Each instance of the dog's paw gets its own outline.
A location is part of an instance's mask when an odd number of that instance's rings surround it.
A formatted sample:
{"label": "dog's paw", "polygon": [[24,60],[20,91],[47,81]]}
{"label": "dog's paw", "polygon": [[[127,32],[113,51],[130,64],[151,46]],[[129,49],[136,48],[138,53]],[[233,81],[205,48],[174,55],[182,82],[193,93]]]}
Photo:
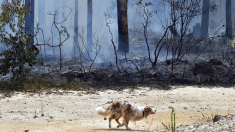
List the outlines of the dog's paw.
{"label": "dog's paw", "polygon": [[126,130],[131,130],[131,128],[127,127]]}
{"label": "dog's paw", "polygon": [[120,124],[116,127],[118,128],[124,126],[124,124]]}

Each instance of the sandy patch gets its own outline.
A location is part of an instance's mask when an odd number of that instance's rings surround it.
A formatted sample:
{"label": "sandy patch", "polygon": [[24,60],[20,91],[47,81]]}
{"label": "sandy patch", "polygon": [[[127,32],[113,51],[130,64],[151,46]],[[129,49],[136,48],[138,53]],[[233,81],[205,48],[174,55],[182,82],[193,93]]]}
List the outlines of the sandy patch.
{"label": "sandy patch", "polygon": [[108,129],[108,121],[102,119],[104,118],[95,113],[95,108],[99,106],[108,106],[111,100],[120,99],[124,99],[136,103],[141,106],[147,105],[157,109],[157,113],[147,119],[136,122],[131,122],[129,126],[134,131],[152,130],[163,129],[161,122],[170,123],[170,115],[171,107],[174,107],[176,111],[176,118],[177,126],[184,124],[199,123],[207,120],[205,119],[211,117],[216,114],[225,115],[231,113],[235,113],[235,88],[202,88],[194,87],[174,88],[168,91],[145,88],[140,88],[133,90],[128,88],[122,91],[106,90],[102,91],[98,91],[94,94],[88,94],[83,91],[55,91],[51,93],[36,94],[28,93],[16,93],[10,98],[2,96],[0,100],[0,132],[13,132],[11,131],[21,132],[27,130],[35,132],[39,132],[43,131],[50,132],[66,132],[95,131],[99,132],[106,131],[122,131],[126,128],[116,129],[117,124],[113,120],[112,125],[113,129]]}

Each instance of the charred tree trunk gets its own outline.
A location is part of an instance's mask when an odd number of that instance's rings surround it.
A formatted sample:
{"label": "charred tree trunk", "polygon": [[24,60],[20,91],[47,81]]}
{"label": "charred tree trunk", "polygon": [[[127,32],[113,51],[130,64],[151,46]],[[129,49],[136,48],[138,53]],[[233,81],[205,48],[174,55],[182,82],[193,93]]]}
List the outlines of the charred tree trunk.
{"label": "charred tree trunk", "polygon": [[201,28],[201,33],[202,37],[207,37],[208,36],[208,32],[209,20],[209,10],[210,0],[203,0],[202,13]]}
{"label": "charred tree trunk", "polygon": [[38,5],[42,7],[43,8],[38,8],[38,12],[39,14],[38,15],[39,23],[41,26],[45,26],[45,14],[46,16],[45,11],[45,0],[40,0],[39,2],[38,0]]}
{"label": "charred tree trunk", "polygon": [[78,40],[78,35],[77,37],[78,33],[77,35],[76,31],[78,28],[78,0],[75,0],[75,9],[74,24],[74,33],[73,44],[74,52],[73,50],[74,54],[74,58],[76,58],[76,53],[78,52],[77,48],[77,44],[76,43]]}
{"label": "charred tree trunk", "polygon": [[93,49],[93,44],[92,37],[93,39],[92,34],[92,0],[88,0],[87,5],[88,6],[87,9],[88,10],[87,15],[87,47],[90,49],[88,50],[93,50],[92,47]]}
{"label": "charred tree trunk", "polygon": [[[38,8],[38,17],[39,25],[42,27],[46,27],[45,18],[46,18],[45,15],[45,0],[42,0],[38,1],[37,5],[38,3],[38,7],[42,7],[43,8]],[[44,54],[46,58],[46,45],[44,45]],[[42,57],[43,53],[42,52],[41,50],[41,57]],[[42,37],[41,39],[43,41],[44,41]],[[40,46],[40,51],[41,49],[41,48]]]}
{"label": "charred tree trunk", "polygon": [[129,51],[129,42],[128,29],[128,25],[127,10],[127,6],[128,0],[117,0],[117,7],[118,23],[118,38],[119,36],[118,41],[119,39],[118,51],[122,53],[128,53]]}
{"label": "charred tree trunk", "polygon": [[31,42],[33,42],[34,36],[34,10],[35,0],[25,0],[25,5],[26,5],[30,8],[31,12],[31,13],[26,15],[26,19],[25,24],[26,32],[32,36],[32,38]]}
{"label": "charred tree trunk", "polygon": [[233,36],[235,36],[235,29],[234,31],[235,27],[235,1],[232,1],[231,8],[231,10],[232,14],[231,12],[232,18],[232,24],[233,32]]}
{"label": "charred tree trunk", "polygon": [[226,0],[226,30],[225,35],[229,38],[231,39],[232,37],[232,23],[231,8],[231,0]]}

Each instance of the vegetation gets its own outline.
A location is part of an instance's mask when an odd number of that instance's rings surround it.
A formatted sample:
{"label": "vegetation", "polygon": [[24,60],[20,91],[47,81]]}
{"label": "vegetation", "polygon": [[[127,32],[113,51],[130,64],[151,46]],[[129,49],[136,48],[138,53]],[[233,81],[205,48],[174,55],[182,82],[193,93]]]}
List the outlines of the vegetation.
{"label": "vegetation", "polygon": [[[216,111],[215,113],[208,111],[210,112],[200,111],[202,116],[199,120],[199,123],[205,123],[211,121],[212,121],[216,114],[217,116],[218,114]],[[228,114],[229,114],[229,113],[228,112]]]}
{"label": "vegetation", "polygon": [[78,82],[66,82],[56,83],[49,82],[43,79],[38,77],[36,77],[29,79],[25,79],[19,82],[12,82],[14,81],[8,82],[0,82],[0,92],[13,91],[31,92],[36,93],[40,93],[40,91],[47,91],[51,89],[51,88],[67,90],[83,90],[89,92],[91,88],[90,87],[89,85],[84,83]]}
{"label": "vegetation", "polygon": [[[39,51],[37,47],[33,44],[33,36],[30,36],[32,35],[26,33],[25,26],[26,14],[30,13],[29,7],[28,6],[23,4],[22,0],[17,0],[12,2],[11,3],[6,1],[1,5],[2,12],[0,15],[0,31],[1,43],[7,47],[7,49],[2,51],[0,54],[0,74],[5,75],[11,71],[13,74],[13,78],[12,78],[15,82],[15,80],[19,81],[23,79],[28,72],[29,74],[30,68],[31,66],[37,63],[38,63],[42,62],[35,57],[39,54]],[[5,30],[8,25],[10,29]]]}
{"label": "vegetation", "polygon": [[51,84],[46,82],[45,80],[37,78],[32,78],[34,79],[26,79],[19,82],[4,82],[0,83],[0,87],[2,92],[12,90],[10,91],[15,91],[32,92],[37,92],[37,91],[46,89],[50,87],[51,85]]}
{"label": "vegetation", "polygon": [[176,131],[176,125],[175,116],[175,112],[174,108],[172,108],[171,115],[171,124],[170,125],[166,125],[166,124],[162,122],[162,124],[167,130],[167,131],[171,132],[169,131],[174,132]]}
{"label": "vegetation", "polygon": [[232,39],[231,40],[231,48],[233,48],[234,50],[235,46],[235,38],[234,38]]}

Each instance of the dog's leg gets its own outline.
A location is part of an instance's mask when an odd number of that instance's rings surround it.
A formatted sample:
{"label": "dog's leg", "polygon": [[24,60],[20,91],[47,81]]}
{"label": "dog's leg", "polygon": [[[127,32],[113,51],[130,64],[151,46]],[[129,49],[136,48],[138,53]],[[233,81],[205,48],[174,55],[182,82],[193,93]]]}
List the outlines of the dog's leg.
{"label": "dog's leg", "polygon": [[128,127],[129,121],[128,117],[125,117],[124,120],[123,124],[125,124],[126,128],[126,130],[132,130]]}
{"label": "dog's leg", "polygon": [[120,118],[114,120],[118,123],[119,126],[120,124],[119,119]]}
{"label": "dog's leg", "polygon": [[117,129],[118,128],[120,127],[123,126],[119,121],[120,118],[118,118],[114,120],[118,123]]}
{"label": "dog's leg", "polygon": [[123,122],[122,124],[118,125],[117,128],[121,127],[125,125]]}
{"label": "dog's leg", "polygon": [[120,117],[117,119],[115,119],[116,121],[119,125],[118,124],[117,128],[121,127],[125,125],[123,122],[122,125],[119,121],[119,120],[121,117]]}
{"label": "dog's leg", "polygon": [[109,118],[109,128],[111,128],[111,122],[112,118]]}

